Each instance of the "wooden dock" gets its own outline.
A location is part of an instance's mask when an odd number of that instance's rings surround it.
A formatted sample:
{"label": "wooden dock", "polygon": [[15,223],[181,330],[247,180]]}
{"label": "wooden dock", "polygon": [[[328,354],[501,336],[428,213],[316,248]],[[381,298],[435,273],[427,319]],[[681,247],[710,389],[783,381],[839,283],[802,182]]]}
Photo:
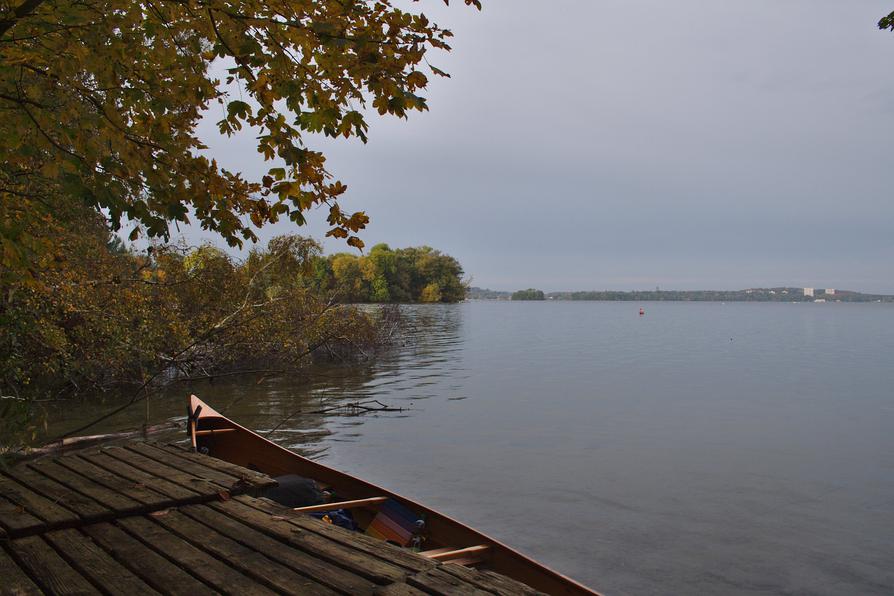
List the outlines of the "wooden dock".
{"label": "wooden dock", "polygon": [[0,481],[0,594],[206,594],[375,594],[401,596],[424,594],[535,594],[532,589],[506,577],[457,565],[440,563],[356,532],[350,532],[258,497],[276,482],[268,476],[175,446],[137,441],[21,463],[3,471]]}

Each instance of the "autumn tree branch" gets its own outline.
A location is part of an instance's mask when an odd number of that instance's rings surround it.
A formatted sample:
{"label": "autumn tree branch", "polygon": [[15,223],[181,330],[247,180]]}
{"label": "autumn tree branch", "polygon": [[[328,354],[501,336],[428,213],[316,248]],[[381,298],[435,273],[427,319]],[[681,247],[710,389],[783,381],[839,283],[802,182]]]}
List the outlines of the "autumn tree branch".
{"label": "autumn tree branch", "polygon": [[15,26],[19,20],[33,13],[45,0],[26,0],[13,10],[13,18],[9,18],[0,20],[0,37]]}

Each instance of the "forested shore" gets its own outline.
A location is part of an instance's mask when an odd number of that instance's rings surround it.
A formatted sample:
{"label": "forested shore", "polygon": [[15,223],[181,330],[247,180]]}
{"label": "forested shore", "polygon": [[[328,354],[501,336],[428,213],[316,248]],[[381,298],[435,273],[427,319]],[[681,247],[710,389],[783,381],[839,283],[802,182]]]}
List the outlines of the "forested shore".
{"label": "forested shore", "polygon": [[386,245],[375,246],[367,255],[339,254],[325,256],[318,241],[297,235],[281,236],[239,258],[215,246],[154,243],[142,250],[129,249],[96,211],[69,204],[71,217],[56,219],[44,232],[48,240],[40,267],[27,276],[6,276],[0,298],[0,415],[0,438],[7,444],[36,433],[39,423],[32,406],[41,401],[112,392],[141,396],[157,385],[188,379],[207,379],[244,372],[285,375],[317,360],[349,361],[369,358],[388,343],[401,319],[394,308],[360,309],[351,304],[359,302],[452,302],[464,298],[463,270],[455,259],[428,247],[392,250]]}

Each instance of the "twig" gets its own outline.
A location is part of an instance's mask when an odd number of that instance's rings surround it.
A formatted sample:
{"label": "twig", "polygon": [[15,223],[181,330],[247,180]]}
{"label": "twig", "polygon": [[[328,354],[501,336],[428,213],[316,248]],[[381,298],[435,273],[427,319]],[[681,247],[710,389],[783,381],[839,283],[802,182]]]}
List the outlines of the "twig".
{"label": "twig", "polygon": [[[363,402],[350,402],[307,412],[314,414],[324,414],[342,410],[349,410],[354,411],[358,410],[362,412],[382,411],[387,412],[397,412],[404,411],[406,408],[397,408],[386,405],[377,400],[370,400]],[[365,404],[377,404],[379,407],[371,407]]]}
{"label": "twig", "polygon": [[266,374],[280,374],[288,372],[286,369],[258,369],[254,370],[244,370],[225,372],[216,374],[212,373],[207,373],[203,375],[188,377],[182,377],[174,379],[170,382],[186,382],[230,376],[261,373]]}

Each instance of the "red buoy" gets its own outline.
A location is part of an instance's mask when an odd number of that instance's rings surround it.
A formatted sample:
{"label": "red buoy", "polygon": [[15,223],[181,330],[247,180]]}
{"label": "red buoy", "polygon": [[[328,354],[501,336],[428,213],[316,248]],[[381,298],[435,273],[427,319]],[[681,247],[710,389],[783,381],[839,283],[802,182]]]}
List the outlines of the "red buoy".
{"label": "red buoy", "polygon": [[642,316],[646,313],[645,312],[644,308],[640,308],[639,313],[640,316]]}

